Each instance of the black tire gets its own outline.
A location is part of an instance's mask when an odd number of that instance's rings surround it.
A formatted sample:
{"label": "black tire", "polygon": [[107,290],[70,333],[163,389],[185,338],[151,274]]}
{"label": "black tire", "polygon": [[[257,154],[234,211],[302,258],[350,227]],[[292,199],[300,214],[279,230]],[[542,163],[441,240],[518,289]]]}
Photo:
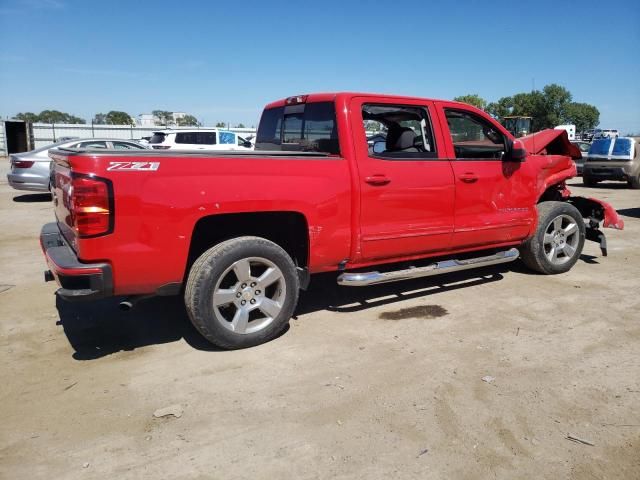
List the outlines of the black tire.
{"label": "black tire", "polygon": [[[526,266],[537,272],[550,275],[564,273],[570,270],[577,261],[583,249],[585,238],[585,227],[582,215],[573,205],[565,202],[550,201],[537,204],[538,216],[538,224],[535,234],[524,243],[520,249],[521,257]],[[566,233],[571,225],[569,218],[575,223],[577,229],[571,234]],[[559,217],[561,226],[567,224],[567,231],[563,228],[557,229],[553,226]],[[554,233],[561,230],[558,236]],[[556,257],[553,252],[559,252]]]}
{"label": "black tire", "polygon": [[[216,346],[226,349],[237,349],[259,345],[275,338],[285,330],[297,304],[299,293],[299,280],[295,266],[289,255],[278,245],[263,238],[246,236],[227,240],[205,251],[194,263],[189,273],[185,291],[185,305],[191,321],[197,330],[208,340]],[[244,282],[236,272],[234,267],[245,263],[249,262],[249,276],[257,271],[260,277],[260,267],[271,268],[279,274],[277,282],[264,287],[264,291],[255,290],[259,277]],[[249,315],[244,322],[244,328],[258,330],[241,333],[234,330],[236,317],[240,310],[251,308],[258,316],[265,315],[265,318],[252,320]],[[271,289],[277,297],[278,313],[270,316],[263,312],[261,305],[267,297],[273,295],[267,289]],[[234,292],[234,299],[218,306],[214,306],[214,293],[226,292]],[[247,307],[240,307],[240,301],[244,301]],[[251,306],[247,302],[256,303],[256,299],[259,305]],[[228,282],[225,287],[222,282]]]}
{"label": "black tire", "polygon": [[639,174],[634,177],[629,178],[628,183],[629,187],[633,189],[640,189],[640,174]]}
{"label": "black tire", "polygon": [[585,172],[584,174],[583,172],[583,184],[587,187],[594,187],[597,185],[598,181],[596,180]]}

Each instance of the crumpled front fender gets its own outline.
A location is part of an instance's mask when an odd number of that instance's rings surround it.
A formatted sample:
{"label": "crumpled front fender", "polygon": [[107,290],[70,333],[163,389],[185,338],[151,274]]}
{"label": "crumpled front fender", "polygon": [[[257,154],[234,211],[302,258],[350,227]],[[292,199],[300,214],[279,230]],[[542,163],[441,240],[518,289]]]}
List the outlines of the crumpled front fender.
{"label": "crumpled front fender", "polygon": [[581,213],[586,218],[591,218],[603,223],[603,228],[611,228],[620,230],[624,230],[624,222],[615,209],[608,203],[598,199],[593,198],[575,197],[572,196],[567,199],[568,202],[573,204]]}

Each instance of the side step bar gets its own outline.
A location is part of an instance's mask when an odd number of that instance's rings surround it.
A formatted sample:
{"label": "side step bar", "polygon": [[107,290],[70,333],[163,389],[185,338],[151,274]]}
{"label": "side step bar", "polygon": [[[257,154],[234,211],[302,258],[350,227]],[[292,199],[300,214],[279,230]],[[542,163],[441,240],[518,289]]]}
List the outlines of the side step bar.
{"label": "side step bar", "polygon": [[414,267],[407,269],[385,272],[380,272],[342,273],[337,280],[337,284],[345,286],[365,286],[410,279],[431,276],[481,267],[494,265],[512,262],[519,257],[519,252],[515,247],[508,250],[499,252],[493,255],[462,260],[447,260],[441,261],[422,267]]}

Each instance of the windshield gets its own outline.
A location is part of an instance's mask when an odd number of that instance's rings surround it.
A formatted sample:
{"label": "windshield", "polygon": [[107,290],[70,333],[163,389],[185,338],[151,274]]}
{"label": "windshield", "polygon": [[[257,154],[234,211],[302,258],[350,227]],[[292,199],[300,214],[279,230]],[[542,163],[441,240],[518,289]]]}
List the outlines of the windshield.
{"label": "windshield", "polygon": [[256,150],[270,150],[320,152],[335,154],[340,154],[334,102],[318,102],[314,103],[293,105],[264,110],[258,129],[256,143]]}

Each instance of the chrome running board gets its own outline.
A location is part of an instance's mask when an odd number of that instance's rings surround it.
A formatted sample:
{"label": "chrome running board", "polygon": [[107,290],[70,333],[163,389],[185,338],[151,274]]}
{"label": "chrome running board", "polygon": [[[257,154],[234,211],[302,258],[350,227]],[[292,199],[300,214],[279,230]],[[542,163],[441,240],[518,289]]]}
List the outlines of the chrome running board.
{"label": "chrome running board", "polygon": [[515,247],[508,250],[499,252],[493,255],[486,256],[462,260],[447,260],[441,261],[422,267],[414,267],[407,269],[386,272],[382,272],[375,271],[371,272],[351,273],[346,272],[338,276],[337,283],[344,286],[364,286],[417,278],[431,276],[475,268],[506,263],[514,261],[519,257],[519,252]]}

